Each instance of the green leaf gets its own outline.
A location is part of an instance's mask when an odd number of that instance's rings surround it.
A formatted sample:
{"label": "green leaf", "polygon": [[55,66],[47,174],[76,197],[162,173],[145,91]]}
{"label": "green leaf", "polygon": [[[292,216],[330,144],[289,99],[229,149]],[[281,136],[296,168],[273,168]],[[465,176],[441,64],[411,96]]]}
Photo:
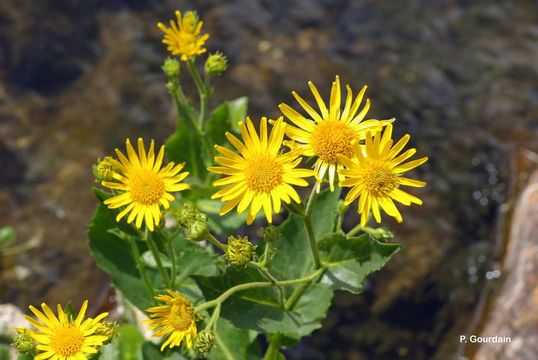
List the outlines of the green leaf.
{"label": "green leaf", "polygon": [[250,360],[261,359],[260,349],[258,345],[255,341],[257,334],[255,331],[236,328],[233,324],[228,321],[223,319],[218,319],[217,328],[215,334],[215,345],[209,355],[209,360]]}
{"label": "green leaf", "polygon": [[[276,273],[278,278],[283,278],[288,279],[301,277],[307,274],[313,267],[313,262],[309,243],[306,234],[302,216],[292,213],[288,218],[280,227],[280,238],[273,243],[276,253],[271,262],[270,269]],[[315,235],[318,240],[324,235],[332,231],[334,227],[336,211],[340,193],[339,189],[332,192],[326,190],[320,193],[317,199],[311,215]],[[299,253],[301,257],[301,261],[296,261]]]}
{"label": "green leaf", "polygon": [[[142,346],[145,340],[136,325],[124,324],[118,327],[118,338],[111,342],[111,343],[104,346],[100,349],[99,360],[146,360],[142,353]],[[158,359],[163,359],[160,356]]]}
{"label": "green leaf", "polygon": [[[309,334],[320,326],[330,305],[333,293],[328,287],[313,283],[300,299],[293,311],[285,311],[279,302],[275,287],[268,287],[245,290],[235,294],[224,302],[222,306],[221,316],[231,321],[237,328],[250,329],[265,333],[282,333],[293,338],[298,338]],[[196,276],[195,278],[206,299],[214,299],[228,289],[236,285],[251,282],[266,281],[254,269],[237,269],[229,268],[227,272],[221,276],[213,277],[206,277]]]}
{"label": "green leaf", "polygon": [[322,279],[322,283],[328,284],[332,288],[336,290],[346,290],[353,293],[360,293],[362,290],[362,283],[367,275],[382,268],[391,257],[401,249],[401,245],[397,244],[383,243],[379,242],[373,238],[366,234],[356,238],[346,238],[346,236],[340,233],[333,233],[325,236],[319,243],[320,255],[323,264],[327,266],[327,270]]}
{"label": "green leaf", "polygon": [[165,353],[161,352],[158,346],[148,341],[142,345],[143,360],[188,360],[188,358],[179,353],[178,350],[175,350],[170,353],[170,349]]}
{"label": "green leaf", "polygon": [[207,172],[205,161],[208,156],[207,151],[197,131],[188,127],[185,123],[185,121],[179,121],[177,125],[176,132],[169,137],[165,144],[167,159],[176,163],[185,163],[185,170],[191,174],[191,177],[201,182],[206,178]]}
{"label": "green leaf", "polygon": [[[135,236],[139,236],[139,231],[131,224],[127,224],[124,217],[124,221],[116,222],[116,226],[122,231],[128,234]],[[107,193],[96,187],[93,187],[92,190],[100,202],[102,203],[108,198],[112,197],[112,194]],[[121,209],[111,209],[105,206],[106,211],[107,211],[112,219],[115,219],[120,210]]]}
{"label": "green leaf", "polygon": [[131,302],[141,309],[145,309],[153,303],[150,295],[143,283],[136,267],[136,264],[132,256],[129,243],[125,238],[119,236],[117,231],[115,231],[117,224],[110,213],[102,203],[97,209],[88,230],[88,237],[92,255],[99,267],[111,276],[113,285],[121,291],[126,297]]}
{"label": "green leaf", "polygon": [[209,121],[206,125],[206,131],[211,138],[214,144],[222,145],[228,142],[228,141],[224,133],[229,132],[239,133],[239,128],[238,123],[245,121],[248,102],[247,97],[242,97],[237,99],[223,103],[213,110]]}
{"label": "green leaf", "polygon": [[6,226],[1,228],[0,229],[0,250],[9,246],[14,242],[15,238],[16,232],[14,228],[10,226]]}
{"label": "green leaf", "polygon": [[242,97],[228,102],[228,114],[229,122],[231,123],[231,127],[234,132],[239,133],[239,123],[244,121],[246,117],[248,104],[248,97]]}

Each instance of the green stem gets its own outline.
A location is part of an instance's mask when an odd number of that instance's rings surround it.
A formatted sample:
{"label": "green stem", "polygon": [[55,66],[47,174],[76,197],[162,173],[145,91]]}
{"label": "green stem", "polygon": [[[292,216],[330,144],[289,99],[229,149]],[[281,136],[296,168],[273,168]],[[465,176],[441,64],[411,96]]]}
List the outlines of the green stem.
{"label": "green stem", "polygon": [[311,281],[302,284],[294,290],[292,294],[287,300],[285,303],[284,308],[287,311],[292,311],[302,296],[309,287],[311,285]]}
{"label": "green stem", "polygon": [[265,268],[267,265],[269,260],[270,254],[271,243],[266,242],[263,255],[262,254],[261,262],[258,264],[263,268]]}
{"label": "green stem", "polygon": [[347,237],[355,235],[357,233],[362,230],[363,230],[363,228],[360,224],[356,226],[352,229],[345,235],[349,236]]}
{"label": "green stem", "polygon": [[[252,268],[256,269],[264,278],[274,284],[276,284],[278,281],[266,268],[255,262],[250,261],[247,265]],[[279,294],[279,302],[284,308],[284,289],[280,286],[277,285],[277,289]]]}
{"label": "green stem", "polygon": [[152,298],[154,297],[154,293],[153,288],[146,273],[144,265],[141,260],[140,254],[136,240],[134,237],[129,236],[129,241],[131,248],[132,253],[136,264],[136,266],[145,285]]}
{"label": "green stem", "polygon": [[173,236],[172,238],[168,239],[168,251],[172,266],[171,275],[171,289],[175,288],[176,278],[176,256],[175,249],[172,242]]}
{"label": "green stem", "polygon": [[220,304],[237,292],[250,289],[260,288],[272,286],[284,286],[300,284],[305,282],[309,282],[317,278],[324,272],[325,268],[320,268],[311,274],[305,277],[296,279],[279,281],[274,282],[253,282],[240,284],[230,288],[213,300],[203,303],[194,310],[199,311],[216,306],[218,304]]}
{"label": "green stem", "polygon": [[278,354],[280,347],[281,334],[277,334],[270,340],[268,349],[267,349],[265,354],[263,360],[268,360],[277,359],[276,355]]}
{"label": "green stem", "polygon": [[319,252],[315,236],[311,219],[311,215],[315,201],[317,193],[314,188],[311,192],[308,202],[303,220],[306,232],[307,238],[308,239],[312,254],[315,268],[318,269],[321,267],[321,264]]}
{"label": "green stem", "polygon": [[147,228],[145,235],[148,245],[149,248],[152,253],[157,265],[159,271],[166,285],[170,288],[172,288],[172,284],[170,278],[165,270],[161,260],[160,255],[156,246],[152,235],[148,233],[148,232]]}
{"label": "green stem", "polygon": [[211,234],[208,234],[208,238],[207,239],[210,243],[224,252],[226,251],[226,245],[222,244],[218,239]]}
{"label": "green stem", "polygon": [[207,110],[209,93],[208,88],[204,82],[201,78],[197,69],[196,68],[192,59],[189,59],[187,62],[188,69],[194,81],[196,86],[199,93],[200,101],[200,111],[198,123],[199,128],[201,129],[203,128],[203,124],[205,120]]}
{"label": "green stem", "polygon": [[215,331],[216,331],[216,323],[220,315],[221,305],[220,303],[216,305],[212,315],[209,321],[206,326],[206,329],[210,329],[210,328]]}

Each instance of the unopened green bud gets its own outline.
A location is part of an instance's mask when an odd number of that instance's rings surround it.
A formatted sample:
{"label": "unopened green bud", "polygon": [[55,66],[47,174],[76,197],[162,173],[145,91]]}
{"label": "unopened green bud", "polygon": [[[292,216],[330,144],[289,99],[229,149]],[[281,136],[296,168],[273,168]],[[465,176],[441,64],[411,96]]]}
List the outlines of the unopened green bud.
{"label": "unopened green bud", "polygon": [[279,228],[273,225],[270,225],[265,228],[263,233],[264,239],[267,243],[273,242],[277,240],[280,236],[280,232]]}
{"label": "unopened green bud", "polygon": [[376,229],[376,237],[382,240],[389,240],[393,238],[394,238],[394,234],[388,229],[383,227]]}
{"label": "unopened green bud", "polygon": [[108,181],[113,180],[113,174],[117,171],[116,167],[113,162],[113,157],[107,156],[102,160],[98,159],[98,162],[92,168],[93,173],[97,181]]}
{"label": "unopened green bud", "polygon": [[186,203],[177,211],[176,216],[178,222],[181,226],[186,227],[196,220],[196,217],[198,213],[198,211],[194,205],[190,203]]}
{"label": "unopened green bud", "polygon": [[209,353],[213,347],[215,343],[215,336],[213,331],[209,329],[203,329],[197,336],[194,343],[194,348],[198,355],[202,357],[207,357]]}
{"label": "unopened green bud", "polygon": [[170,78],[177,79],[180,73],[180,62],[176,59],[168,57],[169,58],[165,59],[164,63],[161,68],[162,68],[163,72]]}
{"label": "unopened green bud", "polygon": [[228,65],[227,58],[222,52],[218,52],[209,55],[206,61],[204,68],[205,72],[209,75],[219,75],[227,69]]}
{"label": "unopened green bud", "polygon": [[118,335],[118,326],[119,326],[116,322],[112,322],[105,321],[101,322],[100,322],[98,327],[95,332],[96,335],[100,335],[108,337],[104,344],[108,344],[114,340]]}
{"label": "unopened green bud", "polygon": [[12,344],[18,353],[23,354],[31,355],[35,353],[36,345],[34,340],[30,334],[30,330],[23,328],[16,328],[15,330],[18,334],[13,339]]}
{"label": "unopened green bud", "polygon": [[233,236],[229,236],[228,241],[225,252],[225,257],[231,265],[238,266],[245,266],[252,258],[255,253],[256,246],[253,245],[249,242],[248,237],[237,238]]}
{"label": "unopened green bud", "polygon": [[197,241],[201,241],[206,239],[209,232],[207,221],[200,221],[196,220],[189,225],[187,229],[187,236],[190,240]]}

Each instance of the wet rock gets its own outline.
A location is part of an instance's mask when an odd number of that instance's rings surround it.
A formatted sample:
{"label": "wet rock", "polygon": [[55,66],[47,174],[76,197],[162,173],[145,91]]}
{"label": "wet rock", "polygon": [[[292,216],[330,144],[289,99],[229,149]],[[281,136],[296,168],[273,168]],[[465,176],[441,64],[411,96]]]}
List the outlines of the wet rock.
{"label": "wet rock", "polygon": [[18,183],[22,182],[25,173],[26,167],[21,158],[13,151],[6,146],[0,138],[0,185],[5,185]]}
{"label": "wet rock", "polygon": [[497,359],[528,360],[538,359],[538,294],[538,171],[536,171],[531,178],[527,187],[522,194],[515,210],[506,257],[503,268],[506,274],[503,281],[504,283],[491,309],[489,318],[480,337],[493,337],[498,336],[511,338],[511,342],[498,342],[486,343],[479,345],[475,358],[479,360]]}

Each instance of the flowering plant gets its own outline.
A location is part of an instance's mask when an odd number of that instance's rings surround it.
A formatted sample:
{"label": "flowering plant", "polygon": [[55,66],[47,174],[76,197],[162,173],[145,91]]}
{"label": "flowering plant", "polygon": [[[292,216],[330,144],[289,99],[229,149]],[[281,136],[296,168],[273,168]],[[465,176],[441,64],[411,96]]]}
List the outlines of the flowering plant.
{"label": "flowering plant", "polygon": [[[126,139],[125,150],[119,149],[96,164],[93,171],[101,187],[93,189],[100,203],[88,230],[89,243],[97,265],[109,274],[123,304],[148,314],[142,322],[154,338],[146,340],[136,326],[127,324],[130,316],[125,315],[121,325],[105,321],[106,313],[85,320],[86,301],[77,316],[70,307],[57,306],[57,315],[44,303],[41,310],[30,307],[36,318],[26,317],[33,327],[17,329],[18,335],[14,342],[18,349],[39,359],[131,358],[158,359],[180,359],[202,357],[213,359],[282,359],[281,349],[292,346],[321,326],[336,289],[360,294],[366,276],[380,269],[402,247],[388,241],[393,236],[387,229],[367,227],[371,215],[380,224],[382,211],[401,222],[402,216],[394,201],[404,205],[421,204],[421,200],[403,190],[401,186],[422,187],[424,182],[404,177],[404,173],[424,163],[427,157],[409,161],[416,149],[404,150],[410,135],[393,142],[392,133],[394,119],[380,120],[366,118],[370,105],[369,99],[364,100],[366,85],[354,98],[352,88],[347,84],[344,100],[338,75],[332,85],[328,106],[313,83],[309,83],[318,111],[297,93],[292,92],[304,113],[287,104],[280,104],[283,117],[255,121],[246,116],[247,98],[225,101],[210,111],[208,104],[213,91],[210,80],[227,69],[227,59],[222,53],[209,54],[201,74],[196,63],[206,51],[207,34],[202,34],[203,23],[194,12],[178,13],[169,26],[159,23],[158,28],[164,32],[163,42],[174,57],[164,61],[163,70],[167,77],[166,86],[177,111],[177,128],[164,144],[157,149],[154,141]],[[198,91],[198,107],[183,91],[183,66],[192,78]],[[341,226],[350,206],[358,213],[349,215],[357,225],[346,233]]]}

